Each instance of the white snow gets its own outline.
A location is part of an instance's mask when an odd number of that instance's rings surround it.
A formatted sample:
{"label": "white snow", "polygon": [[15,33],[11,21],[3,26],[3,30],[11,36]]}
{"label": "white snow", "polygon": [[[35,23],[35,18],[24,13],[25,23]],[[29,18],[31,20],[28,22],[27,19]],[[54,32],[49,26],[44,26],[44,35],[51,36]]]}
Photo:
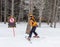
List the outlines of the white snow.
{"label": "white snow", "polygon": [[15,37],[13,36],[13,32],[12,28],[8,28],[8,22],[7,24],[1,23],[0,24],[0,47],[60,47],[60,27],[59,29],[60,25],[58,22],[57,27],[58,28],[54,28],[48,27],[50,26],[45,23],[44,24],[43,22],[41,27],[37,27],[36,32],[39,34],[40,38],[36,39],[32,37],[31,39],[33,40],[31,40],[32,44],[28,41],[25,39],[25,36],[28,34],[25,34],[27,25],[27,23],[22,22],[18,24],[16,24],[16,28],[14,28],[15,30]]}

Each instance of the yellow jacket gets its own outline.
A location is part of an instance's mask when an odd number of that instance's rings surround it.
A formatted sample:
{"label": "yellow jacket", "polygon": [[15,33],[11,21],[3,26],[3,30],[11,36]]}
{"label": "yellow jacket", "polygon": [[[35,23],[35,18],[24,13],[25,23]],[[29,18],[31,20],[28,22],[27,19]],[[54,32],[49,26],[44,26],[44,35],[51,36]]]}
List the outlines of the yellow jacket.
{"label": "yellow jacket", "polygon": [[37,22],[32,20],[30,20],[30,26],[34,27],[35,26],[36,27],[37,26]]}

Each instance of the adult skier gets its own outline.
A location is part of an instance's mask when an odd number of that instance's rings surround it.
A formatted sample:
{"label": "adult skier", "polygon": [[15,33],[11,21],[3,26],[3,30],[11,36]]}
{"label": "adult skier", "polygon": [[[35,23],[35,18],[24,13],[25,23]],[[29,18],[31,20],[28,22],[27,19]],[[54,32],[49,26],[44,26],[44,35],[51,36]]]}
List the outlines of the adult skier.
{"label": "adult skier", "polygon": [[32,15],[30,15],[30,19],[29,23],[31,27],[31,30],[27,39],[30,41],[32,36],[32,34],[33,32],[35,36],[32,37],[39,38],[38,34],[35,32],[37,26],[38,26],[34,16]]}

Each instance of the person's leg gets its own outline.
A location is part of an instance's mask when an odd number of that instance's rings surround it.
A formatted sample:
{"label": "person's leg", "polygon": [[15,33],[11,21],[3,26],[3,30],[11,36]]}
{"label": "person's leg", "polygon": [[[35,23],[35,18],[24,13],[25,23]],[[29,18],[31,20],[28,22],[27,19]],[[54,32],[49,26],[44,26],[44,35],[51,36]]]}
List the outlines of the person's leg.
{"label": "person's leg", "polygon": [[32,27],[34,28],[33,32],[35,36],[39,35],[35,32],[36,28],[37,27]]}
{"label": "person's leg", "polygon": [[28,39],[29,40],[30,40],[32,35],[33,29],[34,28],[32,28],[29,34]]}
{"label": "person's leg", "polygon": [[38,38],[39,38],[38,34],[35,32],[36,28],[35,26],[33,32],[35,36],[32,36]]}
{"label": "person's leg", "polygon": [[29,36],[30,39],[32,35],[32,33],[33,31],[31,29]]}

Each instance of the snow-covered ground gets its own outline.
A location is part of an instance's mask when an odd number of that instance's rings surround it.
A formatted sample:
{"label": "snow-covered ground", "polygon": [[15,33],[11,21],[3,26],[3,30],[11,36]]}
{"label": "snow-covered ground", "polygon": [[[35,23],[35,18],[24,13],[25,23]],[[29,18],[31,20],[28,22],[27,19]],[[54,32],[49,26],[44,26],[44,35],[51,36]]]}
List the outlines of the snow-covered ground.
{"label": "snow-covered ground", "polygon": [[15,33],[15,37],[13,36],[13,32],[12,28],[8,28],[8,24],[0,23],[0,47],[60,47],[60,27],[59,29],[60,25],[58,22],[57,27],[58,28],[53,28],[49,27],[46,23],[42,23],[42,26],[37,28],[36,31],[39,35],[41,37],[37,39],[36,39],[32,37],[31,40],[32,38],[31,42],[32,40],[32,44],[25,39],[25,36],[28,34],[25,34],[27,25],[27,23],[21,22],[21,23],[16,25],[16,28],[14,28]]}

